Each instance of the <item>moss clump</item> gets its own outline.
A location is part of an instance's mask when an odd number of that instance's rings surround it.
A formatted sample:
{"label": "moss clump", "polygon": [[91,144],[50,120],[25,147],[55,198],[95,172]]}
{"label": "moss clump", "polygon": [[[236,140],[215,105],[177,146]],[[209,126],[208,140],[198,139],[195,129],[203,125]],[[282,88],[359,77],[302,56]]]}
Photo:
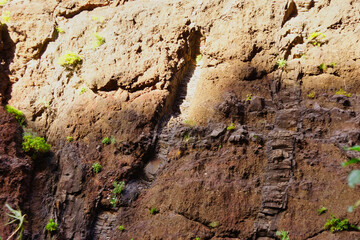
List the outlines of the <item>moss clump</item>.
{"label": "moss clump", "polygon": [[83,57],[76,52],[68,51],[66,51],[66,53],[62,55],[59,59],[58,63],[62,66],[66,68],[73,68],[77,66],[77,65],[82,63],[82,59]]}
{"label": "moss clump", "polygon": [[348,219],[341,220],[333,215],[331,214],[332,219],[328,219],[324,226],[325,231],[326,230],[330,230],[332,233],[337,232],[349,230],[358,230],[356,226],[349,223]]}
{"label": "moss clump", "polygon": [[344,90],[340,88],[339,91],[335,92],[335,95],[342,95],[347,97],[351,97],[351,93],[349,93]]}
{"label": "moss clump", "polygon": [[58,224],[56,222],[55,223],[53,219],[50,219],[46,226],[45,227],[46,230],[50,232],[54,232],[58,230]]}
{"label": "moss clump", "polygon": [[103,138],[102,142],[104,145],[108,145],[112,142],[111,141],[109,137],[104,137],[106,138]]}
{"label": "moss clump", "polygon": [[227,127],[227,131],[235,130],[236,129],[236,125],[233,123],[232,123]]}
{"label": "moss clump", "polygon": [[23,139],[22,148],[24,152],[45,153],[50,151],[51,145],[46,143],[45,139],[42,137],[37,137],[34,133],[30,132],[25,132],[23,136]]}
{"label": "moss clump", "polygon": [[9,105],[6,105],[5,108],[6,111],[11,114],[15,116],[16,119],[20,125],[24,125],[23,124],[25,121],[25,117],[23,113],[19,110]]}
{"label": "moss clump", "polygon": [[10,11],[6,11],[2,13],[1,18],[1,22],[0,20],[1,24],[0,25],[5,23],[9,23],[10,21],[11,15]]}

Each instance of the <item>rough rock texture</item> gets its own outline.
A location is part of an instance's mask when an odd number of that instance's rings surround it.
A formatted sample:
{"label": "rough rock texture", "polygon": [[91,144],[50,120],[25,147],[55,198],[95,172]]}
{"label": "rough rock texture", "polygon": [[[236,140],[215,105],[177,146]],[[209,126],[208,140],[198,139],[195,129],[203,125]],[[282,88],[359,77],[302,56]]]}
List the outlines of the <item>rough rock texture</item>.
{"label": "rough rock texture", "polygon": [[[352,156],[343,147],[360,144],[360,107],[358,93],[360,27],[358,16],[360,2],[352,0],[292,0],[282,1],[188,0],[160,1],[47,0],[13,0],[1,7],[1,11],[11,11],[11,22],[1,25],[0,46],[0,101],[22,110],[27,119],[27,125],[52,144],[52,152],[34,161],[21,152],[21,129],[12,116],[0,108],[0,208],[0,236],[5,240],[16,225],[4,226],[7,221],[5,202],[18,206],[27,216],[24,239],[176,239],[276,239],[276,230],[289,231],[290,239],[357,239],[360,233],[353,231],[332,234],[322,228],[330,213],[360,225],[360,212],[347,213],[345,209],[359,199],[358,188],[350,189],[345,181],[352,167],[342,168],[339,164]],[[68,51],[77,52],[83,60],[77,65],[67,69],[59,64],[59,58]],[[114,181],[125,181],[126,186],[114,205],[110,204]],[[51,217],[59,224],[59,230],[51,234],[43,228]],[[308,36],[314,32],[320,32],[326,36],[310,41]],[[94,162],[102,164],[102,170],[97,174],[91,169]],[[316,210],[325,205],[330,211],[318,217]],[[287,60],[285,68],[277,68],[276,61],[283,58]],[[351,96],[334,94],[341,89],[350,92]],[[100,143],[106,136],[112,140],[108,146]],[[148,213],[154,206],[160,211],[154,215]],[[97,36],[105,39],[97,46]],[[67,136],[73,137],[73,143],[66,140]],[[118,225],[124,226],[124,232],[117,229]]]}
{"label": "rough rock texture", "polygon": [[0,227],[1,236],[5,236],[11,232],[11,227],[4,224],[8,222],[8,217],[3,213],[8,211],[4,204],[6,203],[11,204],[13,208],[17,208],[14,206],[24,206],[28,199],[28,192],[31,186],[31,181],[32,163],[31,159],[23,154],[21,146],[22,140],[21,136],[22,130],[15,118],[9,114],[2,108],[0,108],[0,187],[0,201],[2,212],[0,221],[3,223]]}

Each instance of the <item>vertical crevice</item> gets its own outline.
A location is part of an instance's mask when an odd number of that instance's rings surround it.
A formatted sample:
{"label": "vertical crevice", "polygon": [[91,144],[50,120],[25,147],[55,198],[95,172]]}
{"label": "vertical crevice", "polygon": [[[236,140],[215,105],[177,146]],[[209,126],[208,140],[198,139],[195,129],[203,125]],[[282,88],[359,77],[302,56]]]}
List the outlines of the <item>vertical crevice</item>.
{"label": "vertical crevice", "polygon": [[10,98],[11,94],[12,84],[10,80],[10,63],[13,62],[15,51],[16,44],[13,42],[9,34],[8,28],[6,24],[1,24],[0,27],[0,100],[2,104],[6,104]]}

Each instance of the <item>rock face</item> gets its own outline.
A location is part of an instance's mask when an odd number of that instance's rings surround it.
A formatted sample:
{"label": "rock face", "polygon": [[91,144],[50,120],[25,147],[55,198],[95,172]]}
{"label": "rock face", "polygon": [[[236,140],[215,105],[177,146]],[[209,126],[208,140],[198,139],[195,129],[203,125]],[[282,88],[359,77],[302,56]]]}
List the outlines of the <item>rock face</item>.
{"label": "rock face", "polygon": [[[0,108],[0,208],[0,236],[5,240],[15,228],[15,224],[5,226],[7,219],[5,202],[27,214],[23,239],[218,239],[276,239],[276,230],[289,231],[290,239],[356,239],[360,234],[354,231],[331,233],[322,229],[330,213],[340,218],[348,218],[352,224],[360,225],[360,212],[347,213],[346,209],[358,200],[358,189],[348,188],[346,180],[351,167],[342,168],[340,163],[353,156],[343,148],[360,144],[358,82],[360,29],[358,22],[359,2],[352,0],[225,1],[203,0],[148,1],[74,0],[12,0],[0,7],[2,12],[11,11],[11,20],[0,26],[0,102],[20,109],[26,116],[28,126],[52,144],[52,152],[33,160],[21,151],[22,129],[11,114]],[[60,59],[70,51],[79,57],[75,64],[62,64]],[[51,233],[44,228],[50,218],[58,223],[58,230]],[[125,189],[120,193],[114,193],[114,181],[125,181]],[[93,163],[101,163],[102,169],[98,174],[93,171]],[[324,205],[329,212],[319,216],[316,210]],[[286,66],[276,66],[278,59],[286,59]],[[101,143],[107,136],[111,144]],[[151,207],[158,210],[156,214],[150,214]]]}

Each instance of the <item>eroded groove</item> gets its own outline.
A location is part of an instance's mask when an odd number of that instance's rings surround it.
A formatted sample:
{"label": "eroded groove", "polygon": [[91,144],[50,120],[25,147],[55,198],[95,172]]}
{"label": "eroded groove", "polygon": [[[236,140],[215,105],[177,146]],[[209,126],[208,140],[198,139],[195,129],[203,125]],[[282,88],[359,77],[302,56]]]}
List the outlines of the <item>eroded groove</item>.
{"label": "eroded groove", "polygon": [[[68,9],[67,8],[64,12],[60,12],[59,15],[68,19],[72,18],[84,11],[91,11],[99,7],[103,7],[109,5],[110,3],[110,1],[101,2],[101,0],[99,3],[95,3],[89,4],[84,5],[77,8],[75,7],[77,6],[72,6],[72,8]],[[71,10],[75,8],[75,10]]]}
{"label": "eroded groove", "polygon": [[[279,82],[279,88],[271,88],[272,92],[273,100],[278,108],[274,124],[275,128],[268,135],[268,139],[266,147],[267,161],[267,166],[263,175],[263,182],[261,208],[255,224],[255,237],[275,237],[276,230],[280,215],[279,214],[287,209],[288,197],[291,180],[293,178],[296,164],[295,159],[295,144],[302,127],[302,119],[298,117],[301,111],[301,100],[300,81],[297,79],[292,79],[294,86],[290,96],[286,95],[285,85],[281,86],[282,76],[278,79],[274,79],[274,82]],[[299,75],[301,71],[295,69]],[[290,74],[283,77],[291,76]],[[284,87],[283,91],[279,90]]]}

